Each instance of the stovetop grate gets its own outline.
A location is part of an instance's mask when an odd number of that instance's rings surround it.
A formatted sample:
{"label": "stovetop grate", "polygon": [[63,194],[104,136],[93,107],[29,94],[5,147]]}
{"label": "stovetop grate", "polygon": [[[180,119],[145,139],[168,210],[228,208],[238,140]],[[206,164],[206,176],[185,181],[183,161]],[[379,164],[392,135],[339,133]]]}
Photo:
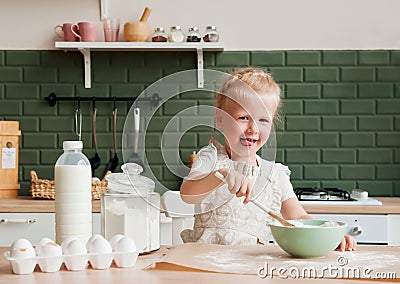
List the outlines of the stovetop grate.
{"label": "stovetop grate", "polygon": [[306,201],[304,200],[311,201],[354,201],[357,200],[352,198],[349,192],[343,189],[337,188],[321,188],[301,187],[296,187],[294,191],[299,201]]}

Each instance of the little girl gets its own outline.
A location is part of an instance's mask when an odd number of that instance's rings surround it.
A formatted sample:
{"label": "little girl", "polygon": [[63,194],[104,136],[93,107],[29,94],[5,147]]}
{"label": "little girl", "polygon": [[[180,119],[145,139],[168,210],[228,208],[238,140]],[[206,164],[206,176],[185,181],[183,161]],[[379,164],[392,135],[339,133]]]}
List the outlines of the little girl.
{"label": "little girl", "polygon": [[[219,144],[215,139],[210,139],[210,144],[199,151],[188,176],[183,182],[180,189],[181,197],[186,203],[195,204],[195,221],[193,230],[185,230],[180,234],[184,242],[197,242],[217,244],[236,245],[264,243],[268,243],[270,236],[269,224],[275,221],[267,214],[248,201],[254,197],[274,212],[280,212],[285,219],[312,219],[303,208],[294,193],[290,180],[290,170],[284,165],[267,161],[258,156],[257,152],[267,141],[270,135],[274,119],[278,113],[281,102],[281,90],[270,74],[258,69],[248,68],[232,73],[215,96],[216,114],[216,125],[224,134],[225,146]],[[356,246],[355,238],[346,235],[339,247],[342,250],[354,250]],[[226,178],[226,184],[215,176],[216,170]]]}

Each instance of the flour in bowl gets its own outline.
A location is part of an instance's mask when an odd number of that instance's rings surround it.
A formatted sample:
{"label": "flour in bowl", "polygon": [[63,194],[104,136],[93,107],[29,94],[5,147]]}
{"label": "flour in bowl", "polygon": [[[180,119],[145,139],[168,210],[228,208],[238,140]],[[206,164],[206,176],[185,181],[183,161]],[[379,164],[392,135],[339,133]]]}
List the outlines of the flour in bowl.
{"label": "flour in bowl", "polygon": [[327,221],[322,224],[318,226],[320,227],[336,227],[340,225],[336,222],[332,221]]}
{"label": "flour in bowl", "polygon": [[[308,225],[303,223],[299,221],[295,221],[291,220],[292,221],[288,221],[296,227],[303,228],[308,228],[325,227],[336,227],[340,226],[339,223],[332,221],[326,221],[323,223],[319,225]],[[290,226],[285,226],[278,222],[277,222],[273,225],[284,227],[288,227]]]}

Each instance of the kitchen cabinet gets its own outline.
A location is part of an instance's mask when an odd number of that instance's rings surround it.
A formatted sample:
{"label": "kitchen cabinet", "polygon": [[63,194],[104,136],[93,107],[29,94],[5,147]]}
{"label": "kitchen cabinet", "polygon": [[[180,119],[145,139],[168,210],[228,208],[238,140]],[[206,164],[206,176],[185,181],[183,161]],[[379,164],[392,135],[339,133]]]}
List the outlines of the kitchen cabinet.
{"label": "kitchen cabinet", "polygon": [[82,53],[84,62],[84,74],[85,88],[91,88],[91,51],[179,51],[196,51],[197,57],[197,78],[198,88],[204,88],[203,59],[203,51],[222,51],[224,47],[223,43],[201,42],[186,42],[182,43],[164,42],[67,42],[61,41],[55,43],[55,48],[66,50],[77,50]]}
{"label": "kitchen cabinet", "polygon": [[358,242],[370,244],[380,244],[394,246],[400,246],[400,198],[382,197],[380,198],[375,198],[382,202],[382,206],[342,206],[308,205],[304,205],[304,207],[308,213],[316,218],[346,222],[351,227],[360,226],[361,230],[361,234],[357,238]]}
{"label": "kitchen cabinet", "polygon": [[[55,240],[55,213],[0,213],[0,246],[10,246],[15,239],[23,238],[27,239],[34,245],[40,241],[44,237],[48,237]],[[100,213],[93,213],[92,226],[93,234],[101,234],[101,222]]]}
{"label": "kitchen cabinet", "polygon": [[28,239],[33,245],[39,242],[41,238],[46,237],[52,238],[54,241],[55,231],[55,214],[49,213],[0,213],[0,228],[1,232],[0,239],[0,246],[10,246],[15,239],[23,238]]}
{"label": "kitchen cabinet", "polygon": [[383,215],[351,214],[309,214],[316,219],[331,221],[339,221],[348,224],[348,228],[351,235],[351,230],[362,232],[356,236],[357,242],[360,244],[372,244],[393,245],[397,244],[389,242],[389,219],[388,215]]}

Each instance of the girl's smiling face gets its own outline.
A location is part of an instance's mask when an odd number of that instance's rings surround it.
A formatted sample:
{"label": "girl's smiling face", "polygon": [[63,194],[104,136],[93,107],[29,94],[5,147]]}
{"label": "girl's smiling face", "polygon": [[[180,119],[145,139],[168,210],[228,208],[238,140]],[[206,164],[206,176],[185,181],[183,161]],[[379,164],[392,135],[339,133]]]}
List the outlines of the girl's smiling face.
{"label": "girl's smiling face", "polygon": [[277,108],[276,102],[268,98],[272,97],[267,94],[251,94],[247,96],[239,99],[226,98],[224,104],[221,109],[217,109],[216,117],[217,121],[217,127],[223,130],[226,149],[232,160],[248,163],[252,165],[256,165],[256,153],[268,140],[271,130],[273,121],[273,117]]}

